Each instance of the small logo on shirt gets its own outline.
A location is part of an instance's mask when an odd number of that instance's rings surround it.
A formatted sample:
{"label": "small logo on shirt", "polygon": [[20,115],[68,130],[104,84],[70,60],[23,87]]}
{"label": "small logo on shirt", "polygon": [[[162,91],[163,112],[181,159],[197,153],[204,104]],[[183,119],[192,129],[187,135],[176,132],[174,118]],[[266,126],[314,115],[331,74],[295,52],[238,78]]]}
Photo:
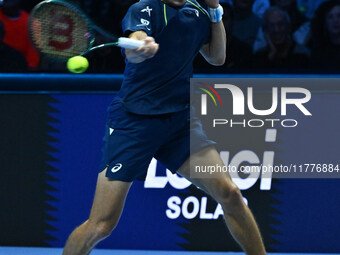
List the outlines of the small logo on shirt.
{"label": "small logo on shirt", "polygon": [[112,128],[109,129],[110,135],[114,132],[114,129]]}
{"label": "small logo on shirt", "polygon": [[147,30],[150,30],[150,28],[148,28],[148,25],[151,23],[147,20],[143,19],[139,20],[141,21],[141,24],[136,25],[139,26],[145,26]]}
{"label": "small logo on shirt", "polygon": [[147,12],[149,16],[150,17],[151,17],[151,13],[152,9],[148,6],[147,7],[141,10],[141,12]]}
{"label": "small logo on shirt", "polygon": [[121,163],[117,163],[111,170],[112,173],[118,172],[122,167],[122,164]]}
{"label": "small logo on shirt", "polygon": [[197,10],[195,10],[196,16],[199,17],[199,11]]}

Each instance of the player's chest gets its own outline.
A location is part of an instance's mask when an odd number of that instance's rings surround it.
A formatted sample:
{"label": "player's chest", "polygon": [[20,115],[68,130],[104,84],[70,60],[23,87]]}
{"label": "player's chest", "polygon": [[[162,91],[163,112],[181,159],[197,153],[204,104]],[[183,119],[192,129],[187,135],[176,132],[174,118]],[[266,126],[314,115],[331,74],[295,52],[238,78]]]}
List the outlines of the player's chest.
{"label": "player's chest", "polygon": [[159,19],[157,31],[157,34],[160,34],[161,32],[169,30],[173,32],[172,36],[176,36],[176,35],[181,37],[186,36],[193,36],[204,35],[206,32],[210,33],[210,21],[208,15],[204,9],[200,6],[195,3],[190,1],[181,8],[179,9],[175,9],[161,2],[161,15],[159,15]]}

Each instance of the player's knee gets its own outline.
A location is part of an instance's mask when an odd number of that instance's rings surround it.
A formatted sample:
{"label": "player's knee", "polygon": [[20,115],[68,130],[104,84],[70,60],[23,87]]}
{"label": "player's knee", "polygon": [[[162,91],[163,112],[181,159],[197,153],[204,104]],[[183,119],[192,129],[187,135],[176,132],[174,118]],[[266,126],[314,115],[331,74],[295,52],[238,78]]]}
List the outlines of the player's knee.
{"label": "player's knee", "polygon": [[218,190],[217,201],[222,205],[223,209],[227,212],[231,212],[238,207],[243,205],[243,201],[241,193],[239,189],[235,184],[231,182],[230,184],[229,182],[227,183],[222,184]]}
{"label": "player's knee", "polygon": [[116,227],[117,223],[116,221],[103,221],[96,223],[94,227],[94,231],[96,236],[97,236],[97,239],[102,239],[107,237],[111,234],[115,227]]}

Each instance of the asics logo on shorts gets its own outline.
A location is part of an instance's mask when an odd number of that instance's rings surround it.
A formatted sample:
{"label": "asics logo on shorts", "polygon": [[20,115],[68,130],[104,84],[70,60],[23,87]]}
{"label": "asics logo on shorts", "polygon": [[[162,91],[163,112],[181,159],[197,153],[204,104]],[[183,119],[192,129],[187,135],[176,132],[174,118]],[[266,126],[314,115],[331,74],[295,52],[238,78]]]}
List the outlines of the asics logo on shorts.
{"label": "asics logo on shorts", "polygon": [[112,173],[118,172],[122,167],[122,164],[121,163],[117,163],[111,170]]}

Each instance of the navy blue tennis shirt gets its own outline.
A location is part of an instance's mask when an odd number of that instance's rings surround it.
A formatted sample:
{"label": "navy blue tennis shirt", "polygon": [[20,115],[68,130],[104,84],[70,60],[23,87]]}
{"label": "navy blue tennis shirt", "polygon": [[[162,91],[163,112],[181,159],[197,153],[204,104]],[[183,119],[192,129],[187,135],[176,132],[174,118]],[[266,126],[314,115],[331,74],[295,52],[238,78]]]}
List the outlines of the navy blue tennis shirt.
{"label": "navy blue tennis shirt", "polygon": [[177,9],[165,4],[160,0],[142,0],[131,6],[128,11],[122,22],[123,31],[127,35],[131,32],[143,30],[148,36],[152,36],[159,45],[159,50],[154,57],[137,64],[126,61],[126,66],[124,74],[124,80],[121,89],[118,94],[118,98],[123,104],[127,111],[137,114],[154,115],[181,111],[189,107],[190,95],[190,79],[193,74],[193,60],[203,45],[210,41],[210,21],[203,2],[201,6],[196,0],[189,0],[181,7]]}

